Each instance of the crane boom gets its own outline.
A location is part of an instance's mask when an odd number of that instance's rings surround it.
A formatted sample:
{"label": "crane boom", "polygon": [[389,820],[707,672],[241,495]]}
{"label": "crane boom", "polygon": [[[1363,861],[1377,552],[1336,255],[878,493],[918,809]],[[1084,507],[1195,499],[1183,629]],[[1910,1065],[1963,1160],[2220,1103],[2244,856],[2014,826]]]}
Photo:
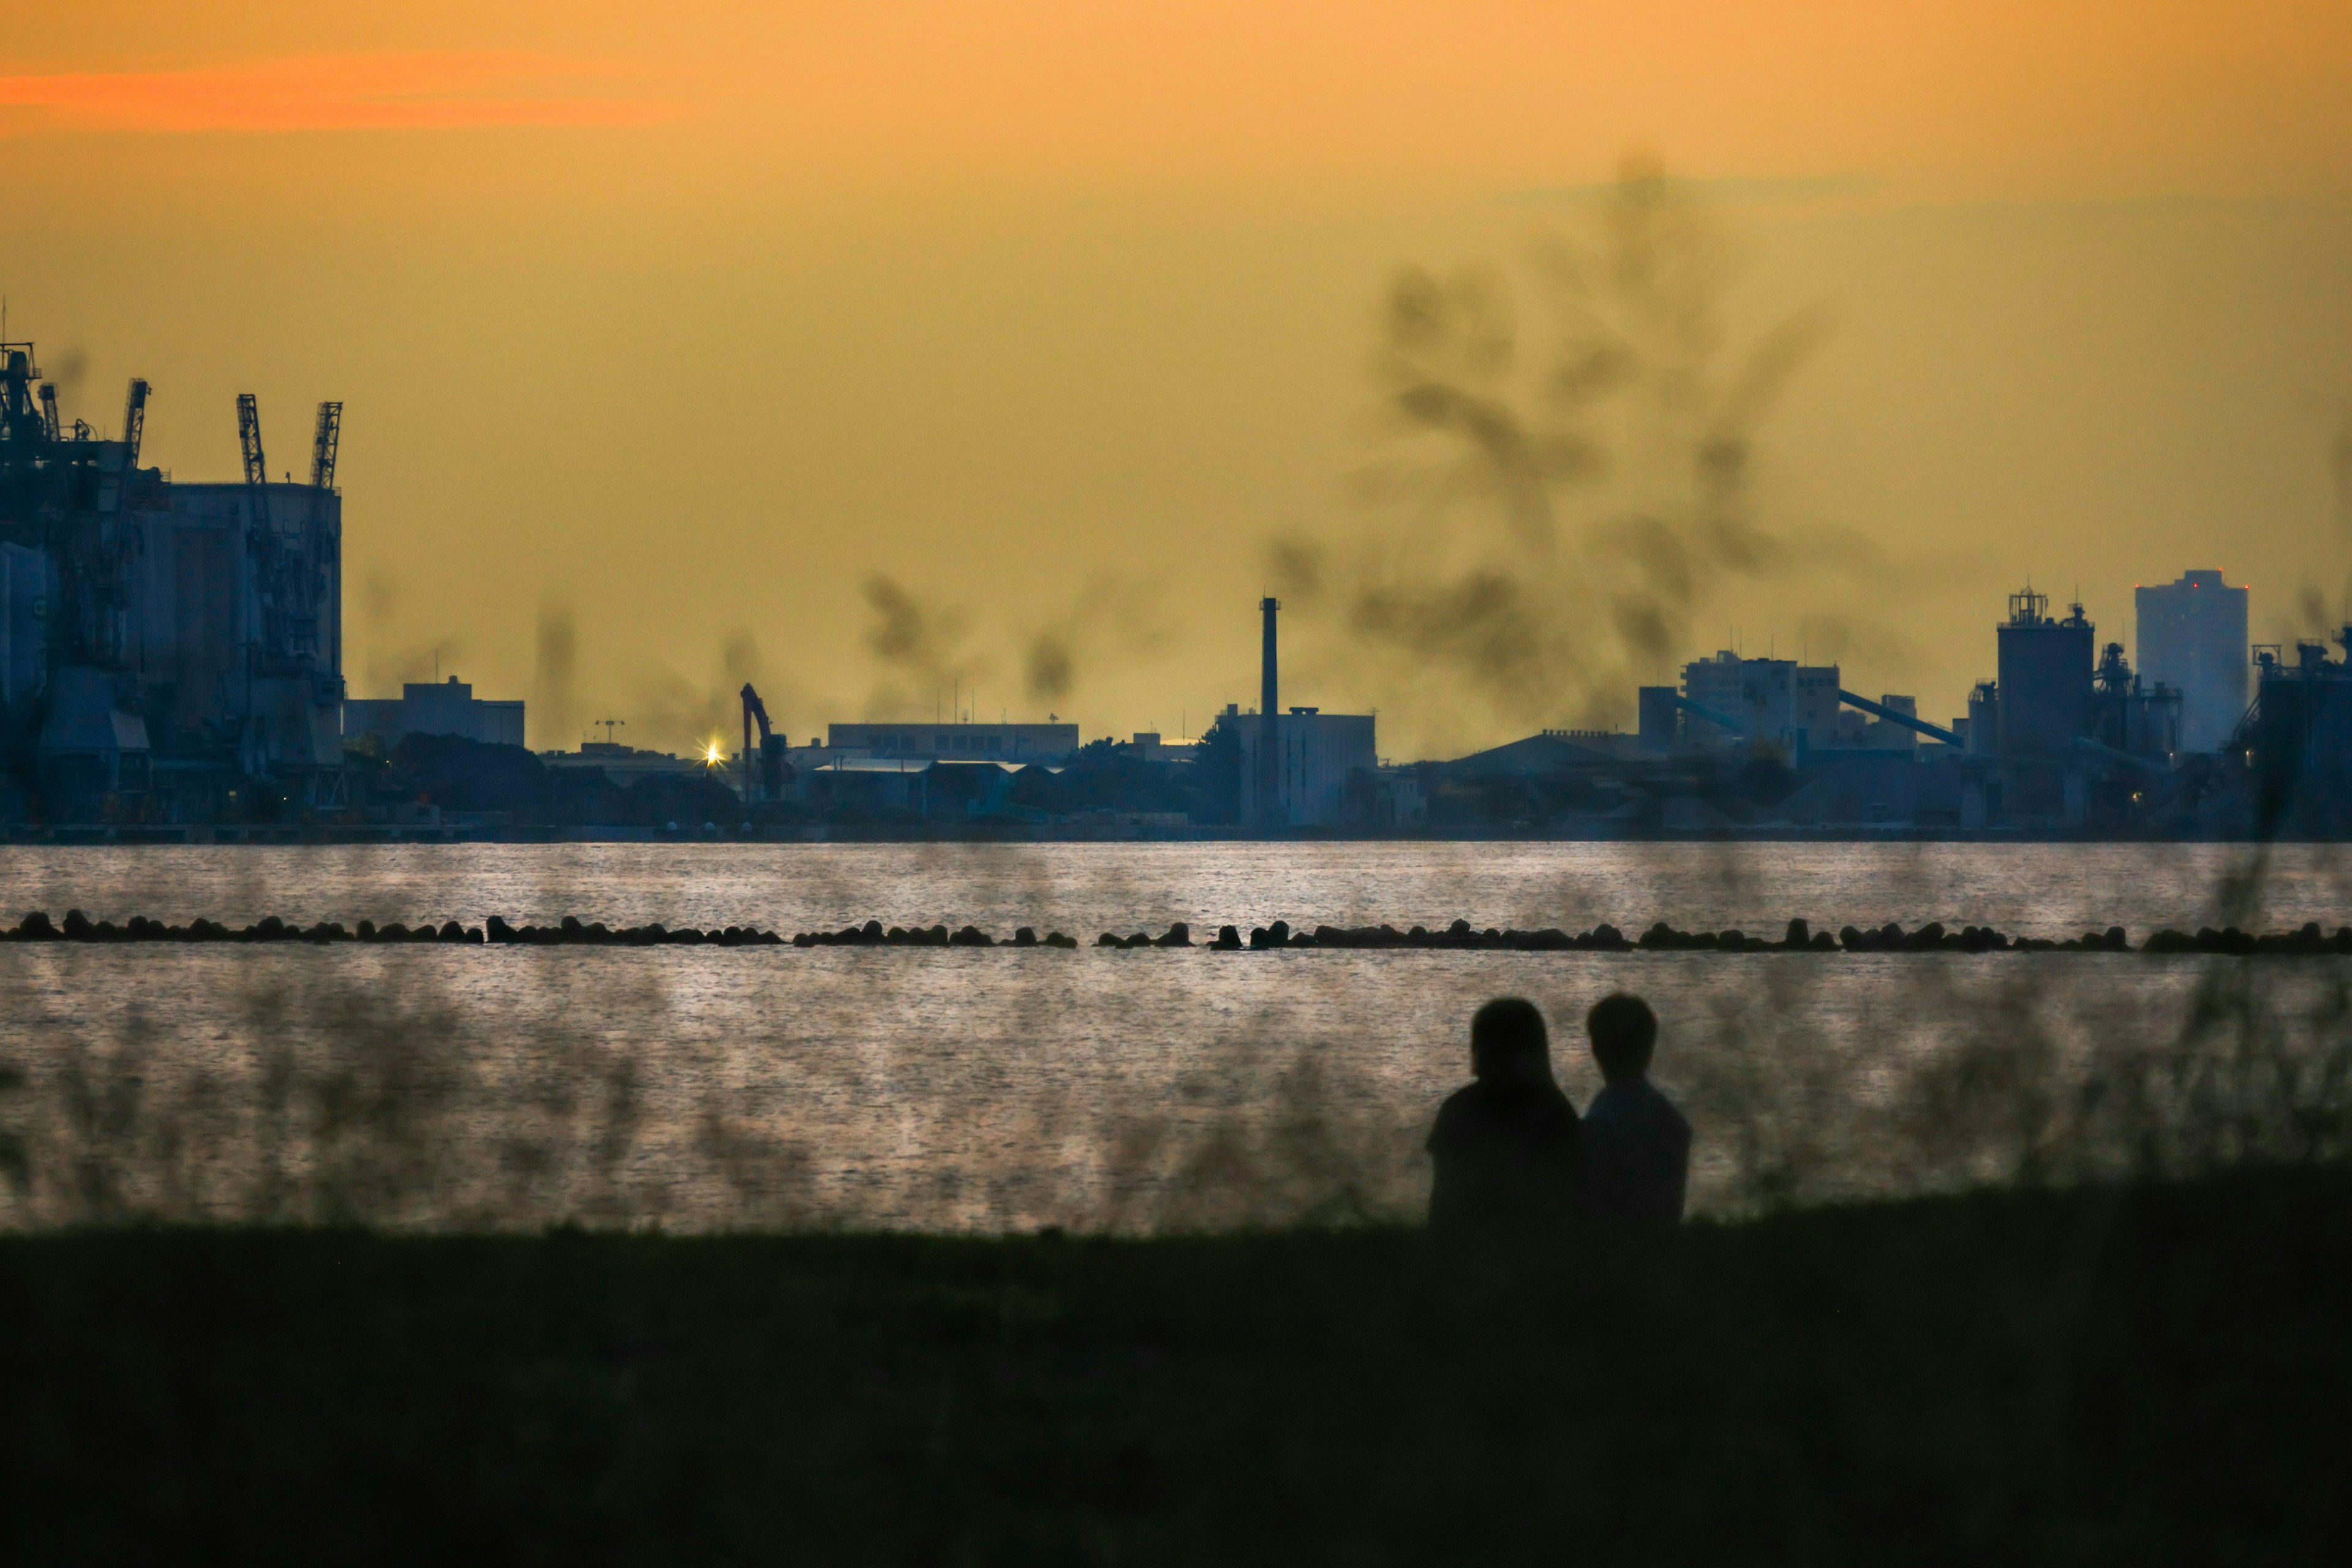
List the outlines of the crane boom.
{"label": "crane boom", "polygon": [[245,482],[249,486],[257,488],[267,485],[267,471],[256,396],[248,393],[239,393],[236,401]]}
{"label": "crane boom", "polygon": [[125,468],[136,468],[143,436],[144,413],[151,388],[148,382],[142,378],[132,378],[129,384],[122,426],[122,439],[127,448]]}
{"label": "crane boom", "polygon": [[342,403],[339,401],[321,401],[318,406],[310,485],[320,490],[332,490],[338,455]]}
{"label": "crane boom", "polygon": [[264,672],[278,676],[306,668],[308,659],[315,654],[318,626],[314,576],[313,527],[293,541],[280,535],[270,515],[265,453],[255,395],[245,393],[237,395],[240,446],[249,500],[247,547],[254,563],[255,593],[260,613],[259,659]]}

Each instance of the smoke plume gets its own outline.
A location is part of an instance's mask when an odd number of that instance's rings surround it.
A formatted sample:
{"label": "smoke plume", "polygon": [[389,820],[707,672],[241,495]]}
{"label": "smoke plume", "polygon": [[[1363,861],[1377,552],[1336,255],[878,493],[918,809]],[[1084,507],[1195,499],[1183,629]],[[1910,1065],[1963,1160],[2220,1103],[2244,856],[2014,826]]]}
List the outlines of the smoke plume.
{"label": "smoke plume", "polygon": [[1391,287],[1374,369],[1384,453],[1352,479],[1362,525],[1339,537],[1291,534],[1269,550],[1269,577],[1316,633],[1337,641],[1352,685],[1375,692],[1434,740],[1499,725],[1601,721],[1623,718],[1633,689],[1692,651],[1701,615],[1727,585],[1825,570],[1851,572],[1865,558],[1847,540],[1766,527],[1753,476],[1758,432],[1781,393],[1827,335],[1827,313],[1813,308],[1780,321],[1734,354],[1721,301],[1737,271],[1737,252],[1706,212],[1651,160],[1632,159],[1586,231],[1547,239],[1517,279],[1494,268],[1403,271]]}
{"label": "smoke plume", "polygon": [[45,356],[41,366],[46,377],[57,386],[66,419],[69,421],[78,415],[73,405],[88,370],[89,355],[78,342],[69,342],[52,353]]}
{"label": "smoke plume", "polygon": [[1070,606],[1028,635],[1022,660],[1027,696],[1041,703],[1061,703],[1077,689],[1083,672],[1117,661],[1144,659],[1162,650],[1170,641],[1157,584],[1127,582],[1100,574],[1087,584]]}
{"label": "smoke plume", "polygon": [[734,628],[723,637],[711,677],[699,681],[671,668],[656,668],[642,674],[638,681],[634,711],[639,743],[696,750],[715,740],[731,751],[740,742],[742,686],[748,683],[759,689],[773,721],[782,731],[797,694],[773,689],[757,640],[747,629]]}
{"label": "smoke plume", "polygon": [[366,696],[397,697],[405,683],[433,680],[456,672],[453,667],[467,647],[461,637],[450,633],[425,642],[394,642],[394,636],[403,593],[394,575],[380,568],[370,571],[363,579],[361,604],[366,651],[362,665]]}
{"label": "smoke plume", "polygon": [[868,696],[865,709],[870,717],[884,718],[919,712],[954,689],[967,689],[993,669],[993,662],[970,649],[970,618],[960,606],[929,604],[886,574],[868,577],[862,591],[876,618],[867,634],[867,646],[885,671]]}
{"label": "smoke plume", "polygon": [[539,612],[530,714],[539,728],[542,742],[551,740],[557,747],[569,746],[581,731],[582,716],[574,691],[578,659],[577,627],[571,607],[555,600],[543,600]]}

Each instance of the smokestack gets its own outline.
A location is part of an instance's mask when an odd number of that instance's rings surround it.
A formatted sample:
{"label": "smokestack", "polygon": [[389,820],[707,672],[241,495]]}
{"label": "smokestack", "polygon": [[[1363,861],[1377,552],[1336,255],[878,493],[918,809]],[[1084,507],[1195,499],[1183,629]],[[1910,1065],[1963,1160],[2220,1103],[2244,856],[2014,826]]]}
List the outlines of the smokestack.
{"label": "smokestack", "polygon": [[1278,800],[1280,774],[1277,722],[1278,706],[1277,599],[1268,596],[1261,601],[1263,618],[1261,725],[1256,786],[1259,825],[1265,828],[1278,826],[1282,819]]}
{"label": "smokestack", "polygon": [[1270,720],[1278,712],[1277,624],[1278,601],[1271,596],[1262,600],[1263,632],[1261,713]]}

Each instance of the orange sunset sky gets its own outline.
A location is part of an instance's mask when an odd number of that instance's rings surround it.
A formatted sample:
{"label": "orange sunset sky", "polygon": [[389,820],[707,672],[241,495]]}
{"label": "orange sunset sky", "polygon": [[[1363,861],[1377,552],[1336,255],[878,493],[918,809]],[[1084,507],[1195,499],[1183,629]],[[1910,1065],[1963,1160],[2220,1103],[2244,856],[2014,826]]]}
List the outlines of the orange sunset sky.
{"label": "orange sunset sky", "polygon": [[[833,720],[933,710],[932,685],[977,689],[981,711],[1173,732],[1255,691],[1255,600],[1286,579],[1279,542],[1366,549],[1359,475],[1388,442],[1375,364],[1384,298],[1405,266],[1518,279],[1549,236],[1591,230],[1628,153],[1655,155],[1739,260],[1720,303],[1731,358],[1797,314],[1823,330],[1754,432],[1753,520],[1801,545],[1780,569],[1702,582],[1676,647],[1839,657],[1857,689],[1908,691],[1944,719],[1990,669],[2002,595],[2031,576],[2129,644],[2131,584],[2213,564],[2253,584],[2257,637],[2288,637],[2341,612],[2352,552],[2352,4],[1754,3],[958,3],[190,5],[100,2],[14,9],[0,34],[0,290],[75,414],[111,429],[130,374],[155,383],[146,454],[186,479],[236,471],[235,393],[257,392],[277,467],[293,466],[318,398],[345,399],[347,673],[352,695],[382,695],[436,667],[530,701],[534,744],[574,744],[592,718],[625,718],[625,740],[677,746],[721,729],[747,674],[796,740]],[[1291,617],[1287,699],[1381,710],[1384,754],[1442,754],[1549,725],[1631,721],[1633,664],[1515,696],[1404,680],[1328,597]],[[917,658],[876,652],[877,576],[921,610]],[[1031,654],[1045,637],[1069,655],[1067,683],[1040,689]],[[1580,567],[1539,554],[1487,564],[1536,578]]]}

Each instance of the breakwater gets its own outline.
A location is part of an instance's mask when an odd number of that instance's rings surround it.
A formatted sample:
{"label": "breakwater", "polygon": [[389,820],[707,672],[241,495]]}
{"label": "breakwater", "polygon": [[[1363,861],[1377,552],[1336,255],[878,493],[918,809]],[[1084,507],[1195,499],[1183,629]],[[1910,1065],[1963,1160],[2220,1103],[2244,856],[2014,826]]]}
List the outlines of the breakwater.
{"label": "breakwater", "polygon": [[44,911],[29,911],[15,927],[0,930],[0,942],[25,943],[429,943],[483,946],[958,947],[1075,950],[1084,945],[1116,951],[1189,949],[1218,952],[1318,950],[1777,953],[1956,953],[2050,952],[2312,956],[2352,955],[2352,925],[2328,932],[2315,921],[2289,932],[2250,933],[2238,928],[2158,929],[2136,945],[2122,925],[2063,939],[2010,935],[1986,925],[1843,926],[1834,934],[1793,918],[1776,940],[1735,930],[1683,930],[1660,921],[1633,938],[1607,922],[1574,934],[1559,928],[1476,928],[1460,918],[1437,930],[1423,925],[1294,926],[1281,920],[1249,931],[1223,924],[1213,939],[1196,943],[1186,922],[1176,922],[1161,934],[1103,932],[1089,945],[1059,931],[1024,926],[1003,940],[973,925],[886,926],[880,921],[791,936],[749,925],[669,928],[658,922],[616,927],[568,916],[556,924],[515,926],[494,915],[481,924],[316,921],[305,926],[272,916],[239,928],[204,919],[175,925],[137,915],[118,925],[71,910],[57,923]]}

